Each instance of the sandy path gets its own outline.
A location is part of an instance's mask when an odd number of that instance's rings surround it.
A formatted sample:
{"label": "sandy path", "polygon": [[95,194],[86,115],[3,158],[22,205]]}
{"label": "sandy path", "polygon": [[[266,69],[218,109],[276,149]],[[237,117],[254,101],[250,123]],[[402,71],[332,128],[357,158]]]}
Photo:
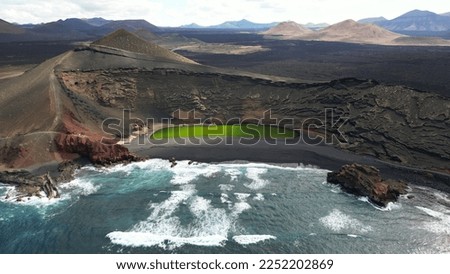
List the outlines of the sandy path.
{"label": "sandy path", "polygon": [[6,66],[0,67],[0,80],[2,80],[20,76],[28,70],[34,67],[36,65],[31,64],[30,65],[12,66]]}

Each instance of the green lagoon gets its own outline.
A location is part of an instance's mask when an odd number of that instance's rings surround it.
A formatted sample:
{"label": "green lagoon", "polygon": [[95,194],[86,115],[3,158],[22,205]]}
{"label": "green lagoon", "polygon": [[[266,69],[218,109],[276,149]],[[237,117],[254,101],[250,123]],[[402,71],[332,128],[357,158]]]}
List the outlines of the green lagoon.
{"label": "green lagoon", "polygon": [[245,124],[238,125],[190,125],[170,127],[161,129],[153,133],[150,138],[156,140],[177,138],[208,137],[232,137],[255,138],[293,138],[299,135],[298,133],[290,129],[274,127],[265,125]]}

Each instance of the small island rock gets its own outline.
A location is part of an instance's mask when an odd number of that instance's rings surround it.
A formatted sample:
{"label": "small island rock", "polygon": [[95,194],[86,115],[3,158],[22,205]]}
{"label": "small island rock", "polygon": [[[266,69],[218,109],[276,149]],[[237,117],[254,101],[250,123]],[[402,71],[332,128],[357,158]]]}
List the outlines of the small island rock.
{"label": "small island rock", "polygon": [[330,183],[340,185],[344,191],[355,195],[368,197],[370,201],[379,206],[385,207],[388,203],[397,201],[399,195],[407,193],[407,184],[402,181],[386,179],[388,180],[382,179],[377,168],[370,166],[357,164],[343,165],[338,171],[328,173],[327,180]]}

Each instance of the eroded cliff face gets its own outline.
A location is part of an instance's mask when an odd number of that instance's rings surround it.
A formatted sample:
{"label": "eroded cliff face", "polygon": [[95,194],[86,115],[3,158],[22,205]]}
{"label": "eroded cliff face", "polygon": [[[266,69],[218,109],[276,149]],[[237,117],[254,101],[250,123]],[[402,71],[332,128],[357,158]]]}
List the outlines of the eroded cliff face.
{"label": "eroded cliff face", "polygon": [[120,145],[114,144],[105,144],[98,140],[92,140],[86,136],[81,136],[66,134],[60,134],[56,136],[55,141],[56,146],[59,152],[77,154],[88,158],[94,164],[103,165],[107,165],[115,163],[135,161],[138,158],[129,152],[128,149]]}
{"label": "eroded cliff face", "polygon": [[[91,100],[101,105],[101,106],[119,108],[133,107],[136,100],[137,91],[136,86],[136,78],[130,76],[125,73],[118,77],[117,71],[94,71],[92,72],[86,72],[82,73],[76,72],[62,72],[60,76],[67,88],[85,96]],[[135,74],[138,71],[134,71]]]}
{"label": "eroded cliff face", "polygon": [[[335,145],[348,150],[407,165],[429,168],[449,172],[450,150],[448,143],[450,139],[450,100],[431,93],[421,92],[400,86],[388,86],[379,84],[374,81],[365,81],[354,79],[343,79],[327,83],[309,84],[282,82],[213,73],[200,73],[171,69],[157,69],[151,70],[133,69],[123,70],[117,69],[106,71],[71,71],[59,73],[58,77],[69,95],[82,99],[94,99],[107,108],[124,108],[131,109],[134,116],[143,120],[153,113],[159,113],[159,118],[168,117],[178,110],[185,114],[193,110],[197,111],[195,116],[203,119],[212,118],[224,121],[235,118],[246,119],[261,119],[267,110],[271,110],[272,117],[277,119],[292,118],[294,123],[286,126],[303,129],[319,120],[325,123],[335,123],[337,117],[341,116],[349,119],[339,128],[349,143],[340,143],[335,141]],[[337,133],[336,128],[330,127],[328,133]],[[314,130],[324,133],[324,127]],[[265,119],[263,123],[271,123]]]}

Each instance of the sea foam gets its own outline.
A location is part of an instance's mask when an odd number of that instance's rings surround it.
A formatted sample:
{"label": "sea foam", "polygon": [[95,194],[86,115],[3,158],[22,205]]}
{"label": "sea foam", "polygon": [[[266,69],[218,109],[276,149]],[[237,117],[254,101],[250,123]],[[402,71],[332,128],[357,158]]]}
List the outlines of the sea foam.
{"label": "sea foam", "polygon": [[262,241],[271,240],[271,239],[275,241],[276,237],[271,235],[236,235],[238,236],[233,236],[233,240],[238,243],[242,245],[254,244]]}
{"label": "sea foam", "polygon": [[235,168],[225,168],[225,173],[230,176],[231,180],[232,181],[236,181],[238,178],[242,173],[239,169]]}
{"label": "sea foam", "polygon": [[424,222],[422,227],[421,228],[436,234],[445,234],[450,235],[450,215],[438,211],[423,207],[419,206],[416,206],[416,208],[422,211],[433,218],[435,220],[426,221]]}
{"label": "sea foam", "polygon": [[257,193],[253,198],[253,200],[258,201],[264,201],[265,199],[264,195],[260,193]]}
{"label": "sea foam", "polygon": [[[228,236],[234,229],[236,221],[241,213],[251,208],[246,201],[251,194],[247,193],[235,193],[237,201],[233,203],[228,199],[228,195],[222,195],[223,201],[229,204],[229,209],[219,208],[215,208],[210,200],[204,197],[198,196],[194,184],[188,184],[186,185],[180,185],[180,190],[172,191],[170,197],[161,203],[155,203],[151,205],[152,212],[146,220],[140,222],[127,231],[115,231],[105,235],[115,244],[135,247],[140,246],[148,247],[151,246],[158,246],[165,249],[172,249],[180,247],[186,244],[202,246],[222,246],[226,241]],[[187,207],[192,215],[193,219],[187,224],[183,224],[177,215],[176,211],[182,205]]]}
{"label": "sea foam", "polygon": [[162,248],[168,249],[172,249],[178,247],[188,244],[199,246],[221,246],[227,239],[221,235],[215,235],[192,237],[181,237],[169,235],[162,235],[143,232],[110,232],[107,236],[111,241],[112,243],[125,246],[138,247],[145,247],[158,246]]}
{"label": "sea foam", "polygon": [[218,174],[221,170],[221,168],[215,165],[204,164],[200,164],[193,166],[188,164],[188,161],[181,161],[170,170],[174,173],[171,183],[175,185],[179,185],[186,184],[190,183],[200,176],[206,177],[208,178],[212,178]]}
{"label": "sea foam", "polygon": [[224,192],[228,192],[233,190],[235,186],[230,184],[220,184],[219,187],[220,190]]}
{"label": "sea foam", "polygon": [[251,183],[244,184],[246,187],[254,190],[258,190],[263,188],[270,184],[270,181],[261,178],[261,175],[267,173],[268,169],[264,168],[247,168],[246,176],[251,180]]}
{"label": "sea foam", "polygon": [[78,195],[87,196],[97,192],[100,188],[100,186],[99,185],[95,185],[90,181],[86,179],[82,178],[77,178],[65,184],[61,184],[59,188],[65,192],[69,191],[73,194]]}
{"label": "sea foam", "polygon": [[372,230],[371,226],[365,225],[358,220],[347,215],[343,213],[337,209],[333,209],[327,216],[320,218],[320,222],[327,228],[335,232],[352,231],[362,233],[366,233]]}
{"label": "sea foam", "polygon": [[[170,192],[170,197],[159,203],[150,203],[151,215],[146,219],[136,224],[127,231],[114,231],[106,235],[113,244],[136,247],[141,246],[158,246],[165,249],[177,248],[186,244],[204,246],[222,246],[236,230],[236,221],[243,212],[251,209],[248,199],[253,196],[255,200],[263,201],[265,196],[260,193],[252,193],[252,191],[261,189],[270,184],[269,180],[261,178],[271,168],[293,170],[313,170],[312,168],[298,167],[286,167],[255,163],[235,164],[212,164],[200,163],[190,166],[188,161],[177,161],[177,165],[171,168],[167,160],[153,159],[139,164],[126,165],[113,167],[112,171],[128,173],[136,169],[166,171],[170,173],[172,177],[168,177],[169,183],[179,189]],[[220,191],[220,201],[229,205],[225,207],[214,207],[212,201],[205,197],[200,196],[196,189],[196,181],[202,177],[210,179],[222,178],[229,175],[228,182],[221,183],[217,186]],[[248,244],[276,238],[269,235],[238,235],[232,239],[241,244]],[[233,184],[239,176],[245,176],[251,181],[243,185],[249,189],[251,193],[231,193],[238,186]],[[188,209],[192,217],[186,216],[188,221],[180,219],[186,217],[178,215],[179,209],[184,210]],[[229,199],[234,194],[235,199]],[[315,170],[320,173],[324,170]]]}
{"label": "sea foam", "polygon": [[[187,244],[203,246],[221,246],[227,239],[227,235],[237,219],[237,215],[227,213],[225,209],[221,208],[215,208],[211,205],[211,201],[203,197],[196,195],[195,185],[182,185],[180,191],[173,191],[170,197],[161,203],[152,205],[153,212],[147,219],[137,224],[128,231],[117,231],[109,233],[107,236],[115,244],[130,246],[158,246],[165,249],[173,249]],[[194,218],[188,225],[182,225],[180,219],[175,213],[176,209],[182,204],[188,207]]]}

